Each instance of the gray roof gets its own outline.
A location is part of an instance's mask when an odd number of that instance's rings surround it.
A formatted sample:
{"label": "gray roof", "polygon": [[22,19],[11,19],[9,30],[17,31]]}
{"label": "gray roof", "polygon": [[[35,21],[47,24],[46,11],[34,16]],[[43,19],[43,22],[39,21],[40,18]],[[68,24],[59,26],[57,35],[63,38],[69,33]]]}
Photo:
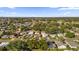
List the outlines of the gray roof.
{"label": "gray roof", "polygon": [[66,41],[71,48],[74,48],[79,47],[79,44],[76,42],[72,40],[66,40]]}
{"label": "gray roof", "polygon": [[3,47],[8,45],[10,43],[8,42],[2,42],[0,45],[0,47]]}
{"label": "gray roof", "polygon": [[57,45],[58,46],[65,45],[63,42],[59,41],[55,41],[55,42]]}

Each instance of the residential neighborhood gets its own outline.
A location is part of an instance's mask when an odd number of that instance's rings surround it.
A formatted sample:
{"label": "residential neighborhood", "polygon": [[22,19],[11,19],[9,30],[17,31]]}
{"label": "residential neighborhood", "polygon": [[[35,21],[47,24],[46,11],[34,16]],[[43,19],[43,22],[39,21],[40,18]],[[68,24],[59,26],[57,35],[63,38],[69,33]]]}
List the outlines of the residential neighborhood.
{"label": "residential neighborhood", "polygon": [[40,51],[38,50],[43,51],[64,51],[69,50],[69,51],[73,50],[74,51],[78,51],[79,49],[79,17],[0,17],[0,50],[3,51]]}

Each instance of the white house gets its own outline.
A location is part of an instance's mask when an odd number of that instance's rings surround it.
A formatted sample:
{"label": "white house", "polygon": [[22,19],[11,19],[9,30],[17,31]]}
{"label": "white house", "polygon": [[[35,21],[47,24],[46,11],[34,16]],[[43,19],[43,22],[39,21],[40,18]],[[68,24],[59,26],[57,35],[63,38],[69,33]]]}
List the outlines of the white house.
{"label": "white house", "polygon": [[0,45],[0,47],[3,47],[8,45],[10,43],[8,42],[2,42]]}

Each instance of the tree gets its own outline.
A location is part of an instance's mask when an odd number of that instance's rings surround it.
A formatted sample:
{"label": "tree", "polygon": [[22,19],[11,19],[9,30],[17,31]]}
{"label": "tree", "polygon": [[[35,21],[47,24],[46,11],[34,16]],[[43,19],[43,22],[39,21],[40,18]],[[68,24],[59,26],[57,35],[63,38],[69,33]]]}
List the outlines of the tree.
{"label": "tree", "polygon": [[27,42],[28,48],[32,50],[33,49],[38,49],[38,43],[33,37],[31,40],[27,40]]}
{"label": "tree", "polygon": [[73,24],[73,26],[79,28],[79,24]]}
{"label": "tree", "polygon": [[22,25],[19,27],[20,31],[26,31],[30,29],[29,25],[28,27],[23,25]]}
{"label": "tree", "polygon": [[0,31],[0,38],[3,34],[3,31]]}
{"label": "tree", "polygon": [[48,46],[47,43],[44,38],[41,38],[39,41],[39,45],[40,45],[39,49],[46,50],[47,50]]}
{"label": "tree", "polygon": [[3,46],[2,50],[6,50],[15,51],[22,51],[29,50],[30,52],[30,50],[27,45],[27,43],[21,40],[17,40],[10,42],[9,45],[8,45],[4,48]]}
{"label": "tree", "polygon": [[27,42],[28,48],[32,50],[35,49],[47,50],[48,46],[46,41],[42,38],[38,41],[37,41],[33,39],[31,40],[27,40]]}
{"label": "tree", "polygon": [[33,27],[34,30],[39,31],[45,31],[46,28],[46,24],[41,22],[37,22],[39,23],[35,23]]}
{"label": "tree", "polygon": [[71,32],[67,32],[65,36],[69,38],[74,38],[75,36],[75,34]]}
{"label": "tree", "polygon": [[57,26],[53,26],[51,27],[47,27],[46,30],[47,33],[55,34],[59,32],[59,28]]}

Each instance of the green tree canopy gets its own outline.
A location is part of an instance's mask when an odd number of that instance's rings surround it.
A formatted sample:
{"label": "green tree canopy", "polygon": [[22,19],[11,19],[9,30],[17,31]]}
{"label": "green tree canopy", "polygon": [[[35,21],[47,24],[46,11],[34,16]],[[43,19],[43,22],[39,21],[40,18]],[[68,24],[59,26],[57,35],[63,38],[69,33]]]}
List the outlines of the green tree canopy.
{"label": "green tree canopy", "polygon": [[69,38],[74,38],[75,36],[75,34],[71,32],[68,31],[65,36]]}

